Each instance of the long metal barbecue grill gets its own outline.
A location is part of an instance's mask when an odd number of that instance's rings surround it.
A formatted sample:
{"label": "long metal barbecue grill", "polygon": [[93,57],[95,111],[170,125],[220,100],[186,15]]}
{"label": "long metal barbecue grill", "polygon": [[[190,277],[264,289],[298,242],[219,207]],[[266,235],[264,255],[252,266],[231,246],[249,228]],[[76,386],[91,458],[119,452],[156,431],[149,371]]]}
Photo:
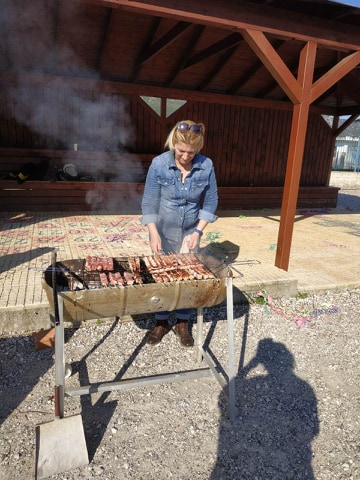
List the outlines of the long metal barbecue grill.
{"label": "long metal barbecue grill", "polygon": [[[53,252],[52,263],[44,273],[42,283],[55,318],[55,409],[58,417],[64,418],[64,396],[77,396],[99,392],[128,389],[133,387],[191,379],[214,375],[224,388],[227,384],[217,366],[203,347],[203,308],[213,306],[227,300],[228,341],[229,353],[229,369],[228,373],[230,418],[234,419],[235,403],[233,332],[233,309],[232,272],[226,264],[210,254],[180,254],[149,256],[112,258],[90,257],[57,262]],[[167,310],[171,311],[183,308],[197,308],[197,325],[195,335],[195,350],[197,363],[205,360],[207,367],[186,371],[103,383],[71,388],[65,388],[64,322],[78,322],[93,319],[150,313]]]}
{"label": "long metal barbecue grill", "polygon": [[[56,263],[56,279],[57,289],[64,302],[64,321],[80,321],[99,318],[146,313],[184,308],[212,306],[220,303],[226,298],[226,285],[227,267],[211,256],[188,254],[175,254],[153,256],[112,258],[90,257],[80,260],[68,260]],[[49,302],[53,307],[52,278],[52,266],[45,271],[43,285]]]}

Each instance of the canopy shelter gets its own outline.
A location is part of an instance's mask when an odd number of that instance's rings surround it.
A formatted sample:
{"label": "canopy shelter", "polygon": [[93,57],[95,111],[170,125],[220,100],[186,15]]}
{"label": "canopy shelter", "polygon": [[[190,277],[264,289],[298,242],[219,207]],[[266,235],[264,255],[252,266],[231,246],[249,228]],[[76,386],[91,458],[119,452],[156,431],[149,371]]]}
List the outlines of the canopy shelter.
{"label": "canopy shelter", "polygon": [[[36,0],[26,9],[27,21],[21,13],[20,2],[9,1],[1,20],[3,35],[7,37],[0,50],[1,82],[11,82],[11,78],[31,78],[49,82],[54,78],[79,82],[86,79],[115,83],[120,90],[164,98],[200,100],[212,104],[219,102],[231,105],[252,105],[262,108],[292,109],[292,116],[275,265],[284,270],[288,269],[293,228],[310,111],[332,116],[334,136],[360,114],[360,31],[359,27],[360,11],[358,2],[349,0],[345,2],[294,0],[288,3],[281,0],[218,1],[210,0],[204,2],[161,0],[144,1],[119,0],[47,1]],[[32,28],[28,25],[31,9],[35,12]],[[19,42],[15,31],[20,31],[27,42]],[[339,125],[340,116],[348,116],[346,123]],[[81,61],[72,63],[74,52]]]}

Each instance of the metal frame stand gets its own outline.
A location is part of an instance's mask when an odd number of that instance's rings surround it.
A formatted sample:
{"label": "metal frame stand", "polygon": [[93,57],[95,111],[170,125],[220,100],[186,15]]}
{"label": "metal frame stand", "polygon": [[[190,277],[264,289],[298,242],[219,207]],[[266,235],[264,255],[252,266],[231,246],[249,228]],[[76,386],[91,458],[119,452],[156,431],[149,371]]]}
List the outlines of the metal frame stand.
{"label": "metal frame stand", "polygon": [[228,339],[228,383],[218,371],[215,363],[207,352],[203,349],[203,307],[197,307],[197,323],[195,339],[195,356],[197,363],[201,363],[203,359],[208,367],[166,374],[161,374],[87,385],[74,388],[66,388],[65,381],[64,323],[63,316],[63,300],[61,296],[57,294],[58,312],[58,320],[55,325],[55,413],[57,417],[64,418],[64,396],[78,396],[100,392],[106,392],[118,390],[124,390],[136,387],[189,380],[210,376],[214,376],[223,388],[229,387],[229,415],[232,422],[235,418],[235,380],[234,357],[233,330],[233,286],[231,272],[229,271],[230,275],[226,278]]}

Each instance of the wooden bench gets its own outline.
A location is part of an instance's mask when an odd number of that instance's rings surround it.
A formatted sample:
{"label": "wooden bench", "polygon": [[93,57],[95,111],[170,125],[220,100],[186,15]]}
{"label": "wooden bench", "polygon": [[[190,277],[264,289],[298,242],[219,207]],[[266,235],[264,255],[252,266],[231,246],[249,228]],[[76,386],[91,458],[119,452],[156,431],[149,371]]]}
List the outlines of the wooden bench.
{"label": "wooden bench", "polygon": [[[282,205],[283,187],[218,187],[219,201],[219,208],[226,210],[249,209],[278,208]],[[339,188],[335,187],[320,186],[314,187],[300,187],[297,204],[297,208],[336,208],[337,202]]]}
{"label": "wooden bench", "polygon": [[[140,213],[141,200],[145,183],[133,182],[89,182],[77,181],[73,182],[65,181],[54,182],[50,181],[27,181],[20,185],[15,181],[3,180],[0,184],[0,210],[12,212],[29,211],[81,211],[102,210],[113,211],[124,214]],[[281,207],[282,197],[282,187],[219,187],[219,210],[231,210],[277,208]],[[300,187],[297,208],[327,208],[336,207],[338,191],[337,187]]]}
{"label": "wooden bench", "polygon": [[56,150],[42,149],[20,149],[12,148],[10,149],[0,148],[0,176],[3,180],[9,172],[18,172],[24,164],[32,163],[36,166],[46,161],[50,164],[45,179],[50,180],[54,180],[56,175],[56,168],[70,163],[76,166],[80,176],[87,177],[94,181],[109,181],[113,180],[131,182],[143,182],[152,159],[156,154],[149,154],[121,152],[105,152],[83,151]]}
{"label": "wooden bench", "polygon": [[[125,214],[139,212],[146,174],[152,159],[157,154],[135,154],[127,153],[72,151],[60,150],[0,148],[0,171],[3,179],[8,171],[16,171],[23,165],[30,162],[37,164],[45,160],[49,161],[50,169],[47,181],[27,180],[22,184],[18,184],[16,180],[0,180],[0,211],[18,212],[23,211],[73,211],[110,210]],[[219,210],[231,210],[277,208],[281,207],[283,187],[233,187],[219,186]],[[339,188],[314,185],[313,187],[300,187],[297,208],[317,208],[336,207]],[[71,162],[76,165],[79,171],[97,177],[96,181],[55,181],[54,168]]]}
{"label": "wooden bench", "polygon": [[13,212],[28,211],[75,211],[110,210],[125,214],[139,212],[144,184],[140,183],[104,182],[61,181],[57,182],[45,181],[27,181],[20,185],[15,181],[0,181],[0,199],[1,211],[9,211]]}

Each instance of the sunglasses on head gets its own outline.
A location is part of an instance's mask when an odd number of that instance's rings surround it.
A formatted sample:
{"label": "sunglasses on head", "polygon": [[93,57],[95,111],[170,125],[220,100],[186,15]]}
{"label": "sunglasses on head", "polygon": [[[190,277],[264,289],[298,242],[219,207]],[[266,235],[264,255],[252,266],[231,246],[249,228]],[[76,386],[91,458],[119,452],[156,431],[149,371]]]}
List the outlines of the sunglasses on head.
{"label": "sunglasses on head", "polygon": [[193,124],[191,125],[185,122],[180,122],[177,127],[178,130],[182,133],[184,133],[190,131],[197,133],[201,133],[203,129],[202,125],[197,124]]}

